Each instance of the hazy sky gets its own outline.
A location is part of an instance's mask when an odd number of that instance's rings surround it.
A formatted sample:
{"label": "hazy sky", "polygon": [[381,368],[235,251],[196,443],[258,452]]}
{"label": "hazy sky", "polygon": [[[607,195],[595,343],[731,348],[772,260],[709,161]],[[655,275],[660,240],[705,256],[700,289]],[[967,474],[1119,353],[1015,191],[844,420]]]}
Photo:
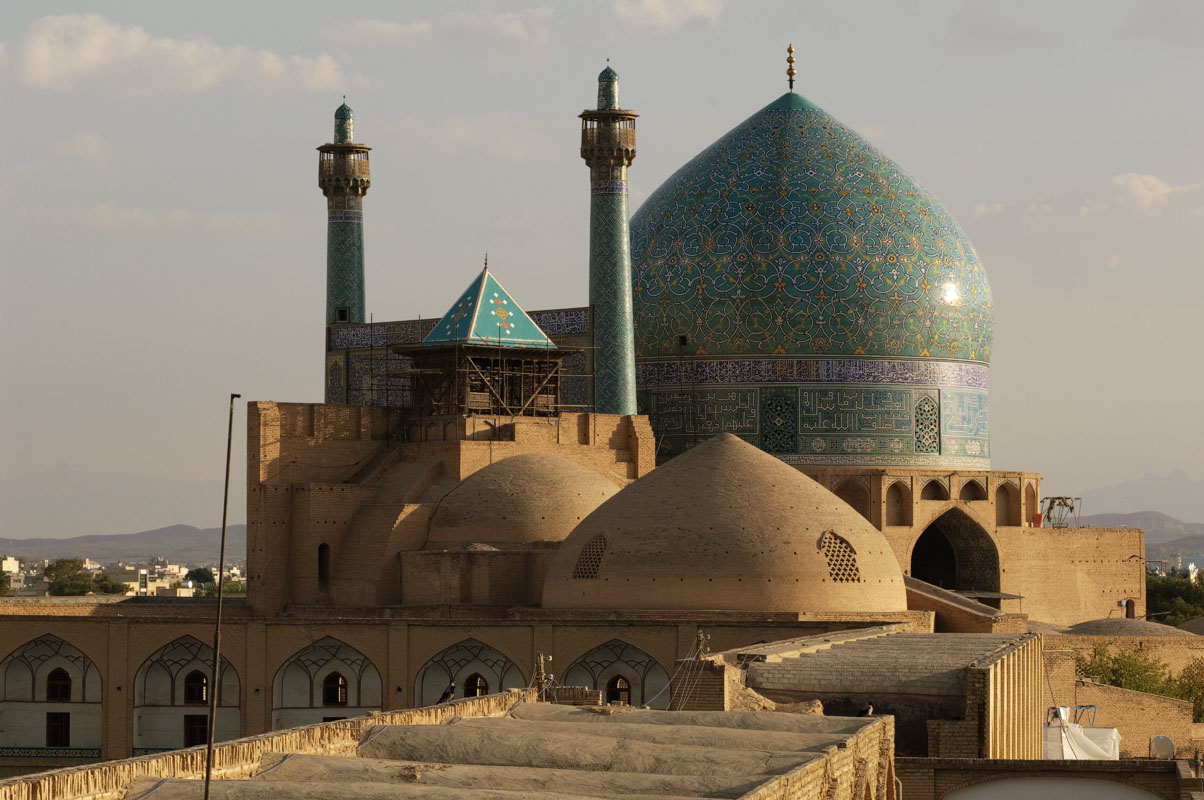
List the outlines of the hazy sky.
{"label": "hazy sky", "polygon": [[[608,58],[621,77],[623,104],[639,112],[639,155],[631,171],[633,210],[674,169],[785,90],[785,45],[798,49],[798,91],[865,135],[939,196],[967,231],[987,268],[997,308],[991,375],[993,466],[1044,472],[1046,493],[1069,493],[1177,468],[1204,480],[1204,371],[1202,313],[1204,283],[1204,2],[1178,2],[741,2],[718,0],[604,0],[558,4],[417,2],[6,3],[0,10],[0,91],[6,112],[0,143],[0,220],[4,289],[0,294],[3,435],[0,479],[66,465],[77,469],[193,480],[221,478],[228,392],[253,400],[320,401],[322,392],[326,204],[316,185],[316,146],[331,140],[332,115],[344,92],[356,113],[356,138],[372,146],[373,186],[365,201],[368,307],[378,321],[441,314],[478,269],[485,249],[497,274],[528,309],[586,303],[588,172],[578,155],[578,113],[596,100],[595,77]],[[236,417],[235,480],[243,480],[244,414]]]}

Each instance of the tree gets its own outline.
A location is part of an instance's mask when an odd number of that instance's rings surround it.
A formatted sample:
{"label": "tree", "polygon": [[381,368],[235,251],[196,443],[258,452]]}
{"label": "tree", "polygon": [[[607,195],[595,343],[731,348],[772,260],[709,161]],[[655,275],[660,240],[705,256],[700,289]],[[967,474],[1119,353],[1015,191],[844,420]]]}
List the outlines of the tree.
{"label": "tree", "polygon": [[3,596],[7,595],[10,585],[10,578],[7,572],[0,572],[0,596]]}
{"label": "tree", "polygon": [[1076,656],[1076,667],[1079,675],[1097,678],[1101,683],[1153,694],[1170,695],[1169,672],[1167,665],[1143,650],[1113,649],[1104,642],[1095,645],[1090,657]]}
{"label": "tree", "polygon": [[1193,703],[1193,722],[1204,722],[1204,658],[1197,657],[1190,661],[1172,682],[1178,692],[1178,696]]}
{"label": "tree", "polygon": [[1194,583],[1187,577],[1176,575],[1163,576],[1147,575],[1147,617],[1172,625],[1178,625],[1188,620],[1204,615],[1204,584]]}
{"label": "tree", "polygon": [[99,573],[93,577],[93,592],[101,594],[124,594],[130,589],[126,584],[115,580],[105,573]]}
{"label": "tree", "polygon": [[43,576],[49,583],[49,594],[56,596],[81,596],[89,593],[112,594],[125,594],[128,590],[126,584],[114,580],[103,572],[93,576],[84,571],[82,558],[65,558],[53,561],[44,568]]}
{"label": "tree", "polygon": [[205,567],[198,567],[188,571],[185,576],[185,580],[192,581],[194,585],[211,584],[216,584],[216,580],[212,570]]}
{"label": "tree", "polygon": [[[246,583],[234,580],[228,577],[223,582],[222,591],[225,596],[234,595],[246,595]],[[204,595],[208,597],[216,597],[217,593],[217,583],[213,582],[202,587],[204,591]]]}
{"label": "tree", "polygon": [[62,558],[49,563],[43,570],[43,576],[49,583],[49,591],[51,595],[60,596],[80,596],[92,591],[93,582],[90,576],[84,573],[82,559],[76,558]]}

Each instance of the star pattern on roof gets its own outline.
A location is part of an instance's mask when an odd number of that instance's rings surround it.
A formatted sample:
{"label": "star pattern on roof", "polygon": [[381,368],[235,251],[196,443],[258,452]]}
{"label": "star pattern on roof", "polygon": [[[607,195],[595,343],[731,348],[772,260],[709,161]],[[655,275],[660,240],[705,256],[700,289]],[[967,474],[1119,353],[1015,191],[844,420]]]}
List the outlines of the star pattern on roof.
{"label": "star pattern on roof", "polygon": [[423,344],[473,344],[509,347],[554,349],[555,345],[551,340],[527,314],[486,267],[471,283],[426,338]]}

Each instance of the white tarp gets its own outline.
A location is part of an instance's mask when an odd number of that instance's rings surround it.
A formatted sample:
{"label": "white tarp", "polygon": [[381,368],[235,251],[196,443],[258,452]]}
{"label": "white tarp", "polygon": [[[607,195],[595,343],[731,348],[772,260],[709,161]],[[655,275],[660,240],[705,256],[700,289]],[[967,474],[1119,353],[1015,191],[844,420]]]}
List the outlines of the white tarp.
{"label": "white tarp", "polygon": [[1043,759],[1090,760],[1119,760],[1120,736],[1116,728],[1084,727],[1069,721],[1067,708],[1058,708],[1058,717],[1045,724],[1043,732]]}

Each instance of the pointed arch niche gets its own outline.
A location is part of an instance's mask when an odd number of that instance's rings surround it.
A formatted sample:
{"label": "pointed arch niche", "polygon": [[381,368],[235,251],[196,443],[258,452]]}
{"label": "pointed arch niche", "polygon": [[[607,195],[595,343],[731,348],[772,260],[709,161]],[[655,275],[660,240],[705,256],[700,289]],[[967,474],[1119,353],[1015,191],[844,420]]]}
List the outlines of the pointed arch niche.
{"label": "pointed arch niche", "polygon": [[48,755],[99,759],[102,735],[101,677],[96,665],[77,648],[57,636],[43,635],[17,648],[0,662],[0,755],[19,755],[8,748],[49,750]]}
{"label": "pointed arch niche", "polygon": [[[415,706],[426,706],[435,704],[451,681],[455,681],[455,698],[464,698],[466,687],[478,692],[480,685],[478,679],[484,682],[490,693],[497,693],[508,689],[526,687],[526,681],[518,667],[500,652],[475,639],[466,639],[444,650],[428,661],[418,673],[415,683]],[[474,679],[473,687],[467,687],[470,677]]]}
{"label": "pointed arch niche", "polygon": [[668,709],[670,699],[669,676],[663,667],[644,650],[616,638],[586,653],[568,667],[561,682],[568,686],[581,686],[602,691],[604,699],[611,698],[621,702],[625,693],[627,703],[638,706],[647,705],[654,709]]}
{"label": "pointed arch niche", "polygon": [[950,590],[973,590],[998,592],[1000,588],[1000,572],[998,551],[989,533],[957,507],[943,514],[927,527],[913,545],[910,563],[910,576]]}
{"label": "pointed arch niche", "polygon": [[[134,688],[133,748],[136,755],[200,744],[207,737],[209,720],[209,695],[213,664],[213,649],[191,636],[184,636],[162,647],[145,660],[136,674]],[[241,735],[240,696],[240,678],[230,662],[223,658],[218,683],[218,707],[214,732],[215,741],[234,739]]]}
{"label": "pointed arch niche", "polygon": [[855,477],[850,477],[838,484],[834,492],[838,497],[849,505],[866,519],[870,519],[870,493],[867,487]]}
{"label": "pointed arch niche", "polygon": [[911,490],[905,481],[896,481],[889,486],[886,492],[884,513],[886,526],[910,526],[912,522],[912,494]]}
{"label": "pointed arch niche", "polygon": [[376,666],[360,651],[332,637],[325,637],[297,652],[277,670],[273,683],[272,728],[276,730],[318,723],[329,719],[362,716],[382,709],[382,688],[380,674]]}

